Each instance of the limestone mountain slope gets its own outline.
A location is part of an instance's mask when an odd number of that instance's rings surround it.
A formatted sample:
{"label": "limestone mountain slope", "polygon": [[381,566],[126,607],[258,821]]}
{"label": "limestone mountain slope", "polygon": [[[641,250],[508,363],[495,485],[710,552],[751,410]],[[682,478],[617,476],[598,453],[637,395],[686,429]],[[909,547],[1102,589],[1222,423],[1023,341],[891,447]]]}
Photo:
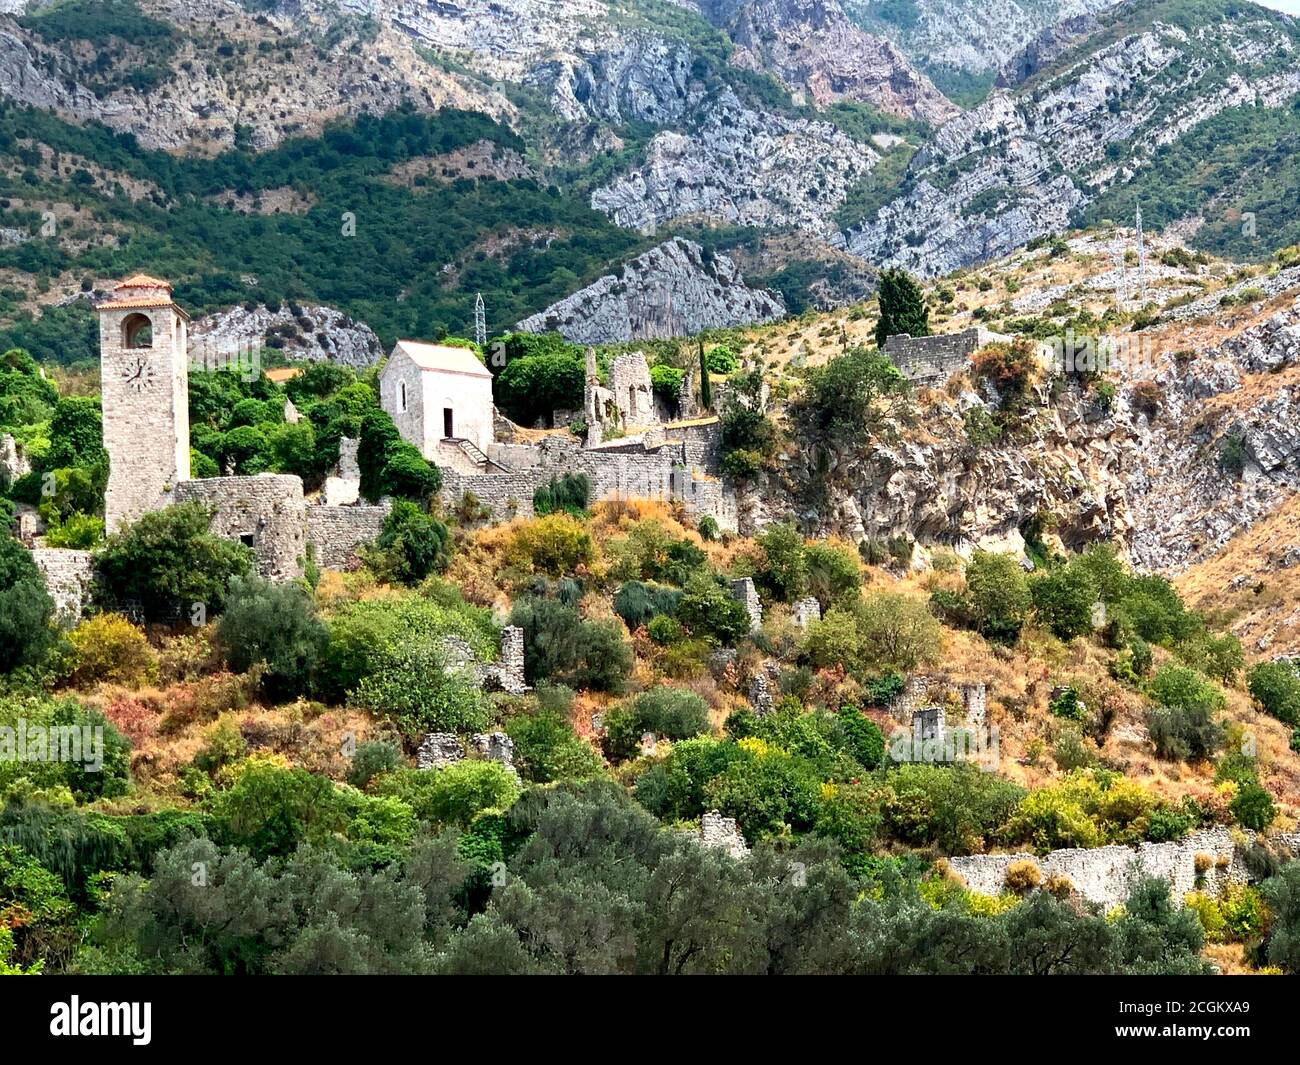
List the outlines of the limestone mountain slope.
{"label": "limestone mountain slope", "polygon": [[739,271],[728,257],[706,251],[694,243],[676,238],[626,263],[617,273],[608,275],[563,300],[518,323],[519,330],[534,332],[558,332],[571,341],[592,344],[689,335],[706,330],[767,321],[784,316],[786,308],[778,295],[747,287]]}
{"label": "limestone mountain slope", "polygon": [[928,66],[943,66],[970,73],[996,71],[1044,30],[1058,22],[1083,14],[1090,14],[1113,6],[1120,0],[908,0],[902,3],[890,3],[883,0],[849,0],[846,6],[851,16],[866,28],[895,42],[907,56]]}
{"label": "limestone mountain slope", "polygon": [[[1160,152],[1224,114],[1224,138],[1232,142],[1236,109],[1274,111],[1290,116],[1300,85],[1300,72],[1294,64],[1300,33],[1293,20],[1258,8],[1208,5],[1190,9],[1171,3],[1125,5],[1099,17],[1101,28],[1011,91],[998,90],[984,104],[946,124],[913,159],[898,196],[848,236],[848,249],[875,262],[905,267],[932,276],[1006,252],[1037,236],[1061,230],[1110,190],[1122,191]],[[1124,208],[1124,196],[1112,197],[1113,206]]]}
{"label": "limestone mountain slope", "polygon": [[737,48],[731,59],[733,66],[774,74],[793,89],[806,91],[818,107],[843,100],[870,103],[889,113],[937,123],[952,117],[960,110],[940,93],[929,79],[915,70],[894,42],[869,34],[851,21],[836,0],[750,0],[744,4],[703,3],[701,9],[723,25]]}

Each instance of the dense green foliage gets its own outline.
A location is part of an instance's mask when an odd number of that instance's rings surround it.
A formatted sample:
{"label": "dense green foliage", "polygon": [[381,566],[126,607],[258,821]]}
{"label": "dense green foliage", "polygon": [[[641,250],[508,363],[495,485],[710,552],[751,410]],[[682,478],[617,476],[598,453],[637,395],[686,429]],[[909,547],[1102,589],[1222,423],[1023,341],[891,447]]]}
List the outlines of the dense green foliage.
{"label": "dense green foliage", "polygon": [[196,605],[214,614],[222,607],[230,579],[248,573],[252,563],[252,551],[242,544],[231,542],[209,532],[209,514],[200,503],[186,502],[151,512],[109,539],[96,556],[98,596],[108,604],[136,604],[147,618],[162,620],[191,615]]}
{"label": "dense green foliage", "polygon": [[[481,115],[447,110],[431,117],[403,111],[330,128],[319,138],[290,140],[265,153],[232,150],[210,159],[142,150],[133,138],[92,124],[75,128],[44,112],[8,106],[0,110],[0,158],[22,173],[30,165],[17,138],[32,138],[61,153],[80,155],[113,172],[152,183],[158,195],[132,201],[108,180],[3,180],[0,191],[9,202],[3,223],[34,232],[40,216],[26,204],[61,200],[100,214],[125,231],[119,242],[75,251],[52,236],[0,251],[0,264],[47,278],[62,270],[121,277],[143,268],[176,283],[176,299],[193,314],[245,301],[250,293],[239,277],[256,263],[257,299],[272,306],[310,299],[341,308],[376,329],[387,347],[400,336],[440,337],[470,330],[475,293],[484,293],[491,329],[499,330],[565,296],[638,246],[638,237],[615,227],[578,197],[528,180],[431,182],[413,189],[383,179],[391,167],[420,156],[434,155],[484,140],[518,151],[524,146],[514,134]],[[50,311],[37,321],[20,314],[0,336],[0,347],[26,345],[45,361],[89,364],[97,355],[96,334],[85,310]],[[310,189],[314,203],[305,213],[244,214],[212,202],[223,191],[253,196],[285,186]],[[519,227],[557,230],[565,235],[542,243],[523,241],[502,258],[473,254],[488,239]],[[455,283],[447,285],[440,269],[449,260],[460,264]]]}

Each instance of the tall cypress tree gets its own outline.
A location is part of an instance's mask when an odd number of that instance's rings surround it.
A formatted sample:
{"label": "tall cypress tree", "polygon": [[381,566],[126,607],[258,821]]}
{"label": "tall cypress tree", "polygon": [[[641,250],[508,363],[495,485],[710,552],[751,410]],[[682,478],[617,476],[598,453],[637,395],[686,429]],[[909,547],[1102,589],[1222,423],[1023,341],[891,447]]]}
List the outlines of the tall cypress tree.
{"label": "tall cypress tree", "polygon": [[703,341],[699,340],[700,389],[701,407],[706,411],[712,409],[712,398],[711,383]]}
{"label": "tall cypress tree", "polygon": [[901,269],[888,269],[881,272],[878,292],[880,316],[876,329],[876,346],[883,348],[886,339],[891,336],[905,333],[913,337],[930,336],[928,313],[920,287],[910,275]]}

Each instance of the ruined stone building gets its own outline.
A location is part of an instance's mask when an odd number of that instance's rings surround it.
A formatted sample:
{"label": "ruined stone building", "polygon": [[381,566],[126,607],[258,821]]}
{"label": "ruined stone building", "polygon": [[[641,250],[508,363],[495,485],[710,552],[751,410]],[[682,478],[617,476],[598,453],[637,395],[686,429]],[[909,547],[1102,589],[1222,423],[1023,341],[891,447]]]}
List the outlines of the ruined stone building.
{"label": "ruined stone building", "polygon": [[[110,297],[97,306],[100,328],[103,441],[110,463],[105,502],[106,528],[110,534],[168,504],[194,500],[211,511],[213,532],[251,547],[260,576],[285,581],[301,575],[310,551],[322,567],[342,567],[357,548],[379,535],[388,507],[360,505],[358,491],[336,486],[336,496],[351,500],[353,505],[330,505],[328,498],[308,502],[299,476],[272,474],[191,479],[188,408],[188,315],[173,301],[171,285],[162,280],[139,274],[118,284]],[[45,548],[32,535],[34,558],[63,617],[75,620],[85,605],[93,574],[92,553]],[[354,456],[355,446],[346,441],[340,450]]]}
{"label": "ruined stone building", "polygon": [[939,387],[953,376],[968,369],[971,356],[980,349],[994,342],[1009,342],[1011,338],[977,326],[957,333],[914,338],[907,334],[899,334],[887,337],[883,350],[912,384]]}
{"label": "ruined stone building", "polygon": [[587,430],[585,442],[566,430],[548,432],[530,440],[494,410],[490,373],[468,349],[399,341],[380,375],[380,401],[404,437],[441,469],[443,505],[454,509],[469,496],[492,522],[531,516],[534,491],[569,473],[586,475],[595,500],[647,498],[678,502],[692,517],[712,516],[725,531],[738,528],[735,496],[719,479],[719,425],[716,417],[669,422],[655,397],[645,356],[638,351],[615,358],[605,386],[599,382],[593,353],[588,353],[584,408]]}
{"label": "ruined stone building", "polygon": [[[283,581],[302,575],[308,556],[327,569],[346,566],[359,547],[378,537],[389,507],[364,503],[360,496],[355,441],[341,441],[339,465],[318,496],[307,498],[300,477],[283,473],[191,479],[188,410],[188,316],[175,302],[168,282],[141,274],[125,279],[99,306],[104,445],[111,463],[104,508],[110,534],[168,504],[194,500],[209,510],[213,532],[251,547],[260,576]],[[718,477],[719,426],[716,417],[665,423],[655,400],[644,356],[636,353],[615,359],[608,386],[595,398],[598,380],[589,381],[587,403],[620,431],[604,441],[599,430],[585,444],[566,430],[533,442],[515,442],[516,431],[493,408],[491,374],[469,349],[401,340],[380,375],[381,403],[403,436],[443,471],[442,502],[453,507],[472,494],[493,521],[531,515],[533,492],[568,472],[586,474],[595,499],[650,498],[679,502],[690,516],[712,515],[723,530],[737,528],[735,498]],[[34,555],[65,616],[78,616],[89,591],[93,562],[91,553],[44,548],[33,532]],[[497,426],[502,426],[507,439],[497,442]]]}

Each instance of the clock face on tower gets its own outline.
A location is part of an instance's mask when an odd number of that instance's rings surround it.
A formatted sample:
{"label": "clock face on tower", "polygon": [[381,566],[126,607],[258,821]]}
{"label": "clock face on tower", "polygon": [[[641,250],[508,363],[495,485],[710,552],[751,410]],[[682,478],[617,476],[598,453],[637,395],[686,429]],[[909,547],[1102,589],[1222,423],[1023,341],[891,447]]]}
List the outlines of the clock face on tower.
{"label": "clock face on tower", "polygon": [[124,383],[138,393],[142,393],[153,386],[156,376],[154,368],[147,359],[138,357],[127,363],[122,372]]}

